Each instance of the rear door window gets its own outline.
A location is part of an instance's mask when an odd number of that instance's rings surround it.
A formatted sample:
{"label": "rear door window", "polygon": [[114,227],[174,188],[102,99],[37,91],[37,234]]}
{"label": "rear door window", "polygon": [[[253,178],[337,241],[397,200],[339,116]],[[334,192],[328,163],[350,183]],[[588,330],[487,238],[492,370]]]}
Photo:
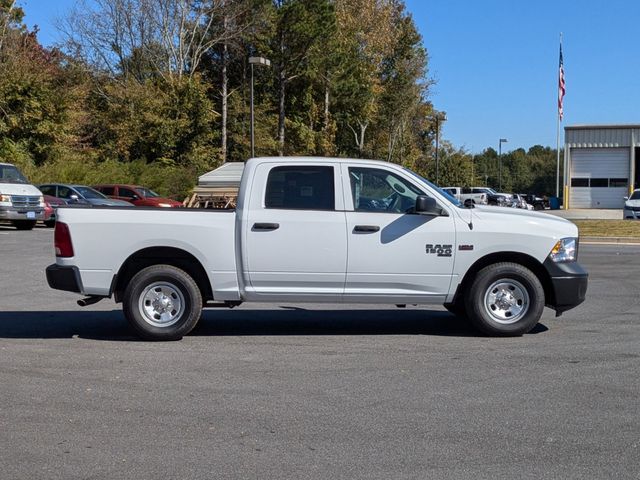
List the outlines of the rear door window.
{"label": "rear door window", "polygon": [[334,168],[329,166],[292,166],[275,167],[270,170],[267,181],[265,197],[265,208],[288,209],[335,210]]}

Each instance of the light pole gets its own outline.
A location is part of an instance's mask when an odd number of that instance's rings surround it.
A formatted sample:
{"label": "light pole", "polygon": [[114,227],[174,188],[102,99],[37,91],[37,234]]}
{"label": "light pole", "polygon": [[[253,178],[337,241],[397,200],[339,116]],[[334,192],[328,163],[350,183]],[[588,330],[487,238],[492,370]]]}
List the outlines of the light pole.
{"label": "light pole", "polygon": [[251,71],[250,94],[250,134],[251,156],[252,159],[255,155],[254,127],[254,65],[263,65],[269,67],[271,64],[270,60],[263,57],[249,57],[248,61],[249,61]]}
{"label": "light pole", "polygon": [[500,138],[499,141],[499,191],[503,190],[502,189],[502,164],[501,149],[502,143],[507,143],[507,139],[503,138]]}
{"label": "light pole", "polygon": [[436,174],[435,184],[438,185],[439,183],[439,156],[438,158],[439,150],[439,125],[440,121],[446,121],[446,112],[438,112],[435,114],[436,130],[436,136],[435,141],[436,145],[435,152]]}

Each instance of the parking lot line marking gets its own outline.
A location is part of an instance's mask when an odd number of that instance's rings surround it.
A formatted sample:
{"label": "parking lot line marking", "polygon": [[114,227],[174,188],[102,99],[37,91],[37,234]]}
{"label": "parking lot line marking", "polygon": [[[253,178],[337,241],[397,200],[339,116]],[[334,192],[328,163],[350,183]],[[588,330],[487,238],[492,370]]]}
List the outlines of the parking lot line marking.
{"label": "parking lot line marking", "polygon": [[619,245],[636,246],[640,246],[640,242],[624,242],[626,243],[620,242],[580,242],[581,245],[595,245],[614,246]]}

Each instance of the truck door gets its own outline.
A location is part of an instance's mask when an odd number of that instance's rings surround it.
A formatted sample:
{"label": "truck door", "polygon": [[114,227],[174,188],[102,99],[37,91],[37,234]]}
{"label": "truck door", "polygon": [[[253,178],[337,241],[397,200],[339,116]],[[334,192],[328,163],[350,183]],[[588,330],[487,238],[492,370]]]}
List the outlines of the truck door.
{"label": "truck door", "polygon": [[412,181],[409,173],[405,176],[382,167],[350,166],[346,164],[342,166],[344,182],[348,239],[348,261],[344,300],[363,301],[370,297],[372,301],[400,303],[421,302],[426,303],[443,301],[449,290],[452,275],[456,244],[454,220],[452,212],[448,212],[448,216],[426,216],[411,213],[418,195],[429,194]]}
{"label": "truck door", "polygon": [[346,273],[347,239],[342,183],[338,163],[305,161],[300,163],[263,163],[256,168],[247,217],[247,222],[244,226],[245,239],[243,252],[250,285],[246,288],[249,296],[254,293],[262,297],[275,295],[284,300],[288,296],[297,301],[304,301],[306,296],[311,300],[340,301],[343,293]]}

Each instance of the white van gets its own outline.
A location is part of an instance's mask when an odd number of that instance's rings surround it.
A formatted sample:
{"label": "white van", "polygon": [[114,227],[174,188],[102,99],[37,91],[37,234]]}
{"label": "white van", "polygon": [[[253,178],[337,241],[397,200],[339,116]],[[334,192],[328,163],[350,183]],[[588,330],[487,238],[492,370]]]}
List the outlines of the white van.
{"label": "white van", "polygon": [[33,229],[37,221],[44,219],[44,209],[45,207],[43,195],[35,186],[31,185],[18,168],[11,164],[4,163],[0,163],[0,223],[8,222],[15,226],[18,230],[29,230]]}

